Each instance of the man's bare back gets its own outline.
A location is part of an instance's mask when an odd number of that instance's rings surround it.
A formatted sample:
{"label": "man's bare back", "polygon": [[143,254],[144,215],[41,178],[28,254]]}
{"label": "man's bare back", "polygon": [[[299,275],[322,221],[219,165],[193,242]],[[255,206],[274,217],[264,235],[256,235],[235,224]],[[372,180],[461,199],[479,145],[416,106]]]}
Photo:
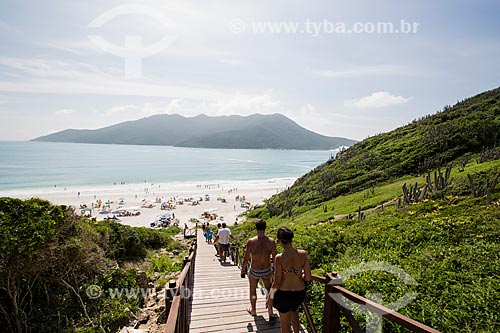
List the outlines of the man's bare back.
{"label": "man's bare back", "polygon": [[267,268],[271,267],[271,255],[276,254],[276,247],[274,239],[267,236],[260,237],[256,236],[247,240],[247,248],[251,256],[251,267],[258,270]]}
{"label": "man's bare back", "polygon": [[[248,271],[248,275],[250,291],[250,301],[251,305],[247,310],[252,316],[256,316],[256,298],[257,300],[256,290],[259,281],[261,279],[268,293],[271,286],[273,274],[272,265],[276,255],[276,243],[273,239],[265,235],[266,222],[260,218],[256,223],[257,236],[250,238],[247,242],[244,256],[241,268],[241,277],[244,278],[247,272],[247,265],[251,259],[250,269]],[[276,320],[277,316],[273,314],[272,307],[268,307],[269,321]]]}

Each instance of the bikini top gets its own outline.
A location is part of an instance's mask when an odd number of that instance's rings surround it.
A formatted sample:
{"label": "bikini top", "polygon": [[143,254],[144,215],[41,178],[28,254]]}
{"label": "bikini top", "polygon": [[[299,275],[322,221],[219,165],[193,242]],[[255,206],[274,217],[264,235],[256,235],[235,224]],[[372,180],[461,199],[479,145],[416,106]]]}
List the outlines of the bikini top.
{"label": "bikini top", "polygon": [[297,275],[302,272],[302,269],[296,269],[292,267],[293,268],[287,269],[283,269],[282,272],[285,273],[292,273],[296,275]]}

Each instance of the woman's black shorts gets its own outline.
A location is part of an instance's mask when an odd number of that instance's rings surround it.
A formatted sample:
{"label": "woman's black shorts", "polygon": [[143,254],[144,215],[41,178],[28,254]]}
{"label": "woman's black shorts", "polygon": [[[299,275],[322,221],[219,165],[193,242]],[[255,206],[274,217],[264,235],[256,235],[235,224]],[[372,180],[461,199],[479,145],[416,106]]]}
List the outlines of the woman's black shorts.
{"label": "woman's black shorts", "polygon": [[290,311],[297,311],[299,306],[304,300],[306,294],[306,290],[296,291],[283,291],[278,289],[274,296],[273,303],[273,307],[277,309],[280,313],[286,313]]}

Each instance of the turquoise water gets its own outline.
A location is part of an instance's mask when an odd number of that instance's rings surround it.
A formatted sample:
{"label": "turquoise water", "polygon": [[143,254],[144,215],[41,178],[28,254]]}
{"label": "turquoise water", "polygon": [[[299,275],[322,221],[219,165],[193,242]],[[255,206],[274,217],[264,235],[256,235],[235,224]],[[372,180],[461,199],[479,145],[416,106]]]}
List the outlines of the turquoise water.
{"label": "turquoise water", "polygon": [[209,149],[189,148],[181,148],[162,146],[103,145],[87,144],[30,142],[0,142],[0,190],[12,190],[53,187],[88,186],[96,185],[131,184],[150,182],[201,182],[227,180],[253,180],[292,177],[299,177],[320,164],[326,162],[335,151],[264,150]]}

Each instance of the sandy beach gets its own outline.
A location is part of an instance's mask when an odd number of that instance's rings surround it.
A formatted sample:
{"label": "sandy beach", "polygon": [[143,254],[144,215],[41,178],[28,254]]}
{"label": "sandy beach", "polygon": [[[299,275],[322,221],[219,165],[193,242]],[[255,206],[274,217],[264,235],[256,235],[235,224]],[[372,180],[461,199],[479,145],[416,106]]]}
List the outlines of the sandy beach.
{"label": "sandy beach", "polygon": [[[278,178],[276,179],[237,181],[214,181],[207,183],[167,183],[119,184],[108,186],[104,186],[61,188],[57,187],[31,190],[5,191],[0,192],[0,197],[15,197],[23,199],[34,197],[46,199],[55,204],[62,204],[74,206],[77,212],[81,212],[80,207],[85,206],[92,209],[82,213],[91,215],[100,221],[115,214],[101,214],[102,208],[92,208],[100,199],[102,203],[111,202],[106,210],[112,212],[122,208],[132,212],[141,212],[138,216],[119,217],[121,223],[133,226],[149,227],[151,222],[155,221],[162,214],[175,214],[175,218],[179,220],[181,227],[186,223],[192,228],[191,218],[200,218],[206,210],[213,212],[219,217],[209,223],[225,222],[229,225],[233,225],[237,219],[243,221],[238,216],[246,211],[246,207],[241,207],[240,199],[244,197],[246,202],[252,206],[262,204],[264,200],[292,185],[296,178]],[[203,198],[197,206],[188,201],[181,205],[177,204],[173,210],[161,210],[161,203],[181,198]],[[152,203],[153,208],[142,208],[143,204],[148,201]],[[205,200],[207,196],[209,200]]]}

